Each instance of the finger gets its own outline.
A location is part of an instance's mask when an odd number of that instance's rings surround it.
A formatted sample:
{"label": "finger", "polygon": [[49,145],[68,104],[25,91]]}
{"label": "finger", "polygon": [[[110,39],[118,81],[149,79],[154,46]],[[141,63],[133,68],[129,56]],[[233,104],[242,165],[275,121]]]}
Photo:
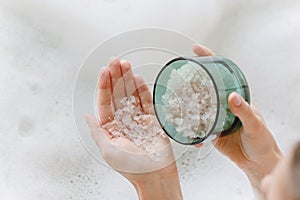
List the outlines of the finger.
{"label": "finger", "polygon": [[122,108],[121,100],[125,97],[126,97],[125,93],[124,82],[122,77],[120,60],[116,58],[114,59],[112,59],[112,60],[109,64],[108,68],[110,73],[111,78],[111,82],[113,90],[113,98],[114,106],[116,110]]}
{"label": "finger", "polygon": [[143,111],[147,114],[154,114],[154,111],[152,101],[152,96],[147,85],[146,84],[144,80],[141,76],[136,75],[135,78],[135,82],[137,87],[139,99],[140,99],[140,104]]}
{"label": "finger", "polygon": [[121,61],[121,68],[122,76],[124,81],[125,91],[127,97],[133,96],[138,97],[137,94],[137,89],[134,78],[133,72],[131,66],[131,65],[128,61],[124,60],[125,61]]}
{"label": "finger", "polygon": [[264,127],[264,123],[260,116],[257,115],[253,109],[238,93],[234,92],[229,95],[228,100],[229,105],[231,112],[237,116],[241,121],[243,125],[245,134],[249,136],[255,136],[257,132],[258,133],[260,129]]}
{"label": "finger", "polygon": [[194,44],[192,47],[194,53],[198,56],[213,56],[214,54],[211,50],[204,46],[199,44]]}
{"label": "finger", "polygon": [[101,122],[104,124],[112,120],[113,119],[113,115],[112,110],[113,112],[112,93],[112,88],[110,79],[110,75],[108,70],[104,70],[100,75],[100,77],[98,83],[98,110]]}

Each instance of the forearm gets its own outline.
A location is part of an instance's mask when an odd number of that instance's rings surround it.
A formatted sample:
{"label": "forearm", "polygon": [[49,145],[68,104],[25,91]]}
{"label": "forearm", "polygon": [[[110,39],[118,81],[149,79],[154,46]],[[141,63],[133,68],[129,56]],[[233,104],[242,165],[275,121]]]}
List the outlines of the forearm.
{"label": "forearm", "polygon": [[182,195],[180,187],[179,180],[175,180],[169,179],[167,180],[154,180],[145,184],[137,186],[136,189],[140,200],[154,200],[152,199],[161,200],[180,200],[182,199]]}
{"label": "forearm", "polygon": [[248,178],[249,181],[253,188],[258,191],[260,190],[260,185],[261,181],[266,174],[264,174],[261,170],[256,167],[250,167],[242,170],[244,171],[244,172]]}
{"label": "forearm", "polygon": [[146,174],[143,175],[142,179],[139,179],[135,178],[135,181],[131,181],[133,184],[138,194],[139,199],[142,200],[154,200],[152,199],[161,200],[179,200],[183,199],[182,196],[178,174],[176,164],[173,164],[157,172]]}
{"label": "forearm", "polygon": [[281,157],[281,152],[276,150],[276,151],[273,152],[264,159],[261,159],[265,161],[263,162],[249,162],[249,164],[248,165],[243,167],[242,169],[247,176],[251,184],[254,189],[255,190],[259,192],[262,179],[267,175],[270,174],[273,169]]}
{"label": "forearm", "polygon": [[265,175],[260,169],[259,171],[256,167],[250,168],[250,167],[246,169],[243,169],[244,172],[247,176],[249,181],[252,186],[254,195],[256,200],[262,200],[263,198],[263,194],[260,187],[261,183],[262,180]]}

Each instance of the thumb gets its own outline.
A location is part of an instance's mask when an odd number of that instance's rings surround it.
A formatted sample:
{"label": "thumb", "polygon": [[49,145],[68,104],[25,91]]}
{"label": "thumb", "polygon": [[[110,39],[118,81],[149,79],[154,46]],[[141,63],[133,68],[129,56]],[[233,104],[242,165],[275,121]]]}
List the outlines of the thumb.
{"label": "thumb", "polygon": [[194,44],[192,47],[193,52],[198,56],[213,56],[214,54],[210,49],[202,45],[198,44]]}
{"label": "thumb", "polygon": [[99,125],[98,121],[94,116],[90,115],[85,115],[85,119],[91,132],[92,132],[96,131],[99,127]]}
{"label": "thumb", "polygon": [[116,153],[116,149],[114,145],[112,144],[111,140],[112,136],[108,133],[108,131],[103,128],[102,129],[102,125],[95,116],[87,115],[86,114],[85,119],[89,127],[93,138],[95,142],[99,149],[103,159],[109,164],[113,161],[112,159],[114,158]]}
{"label": "thumb", "polygon": [[91,134],[93,138],[99,147],[100,148],[105,145],[110,144],[109,139],[113,138],[112,137],[105,129],[101,127],[97,118],[93,116],[89,115],[87,115],[86,114],[85,119],[91,132]]}
{"label": "thumb", "polygon": [[264,124],[260,117],[259,117],[253,109],[238,93],[234,92],[229,95],[228,99],[228,103],[230,108],[230,111],[240,119],[243,125],[245,132],[245,134],[253,134],[257,132],[258,132],[259,127],[260,129]]}

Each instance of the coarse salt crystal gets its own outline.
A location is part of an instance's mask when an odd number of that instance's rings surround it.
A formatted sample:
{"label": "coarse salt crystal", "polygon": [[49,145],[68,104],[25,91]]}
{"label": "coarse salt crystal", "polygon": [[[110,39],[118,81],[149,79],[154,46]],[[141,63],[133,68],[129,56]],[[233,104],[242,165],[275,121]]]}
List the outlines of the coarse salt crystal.
{"label": "coarse salt crystal", "polygon": [[217,107],[216,108],[215,91],[212,81],[207,73],[201,73],[200,68],[195,67],[195,64],[189,62],[178,69],[173,69],[170,75],[170,78],[167,83],[167,88],[166,92],[162,97],[163,105],[164,103],[163,109],[166,115],[165,117],[165,121],[174,127],[176,131],[186,137],[194,138],[201,137],[205,137],[211,126],[211,121],[215,119]]}
{"label": "coarse salt crystal", "polygon": [[153,116],[144,113],[141,109],[139,105],[138,106],[139,99],[133,96],[123,98],[120,102],[124,107],[119,109],[114,112],[114,120],[102,126],[110,132],[111,132],[114,137],[123,137],[128,139],[134,143],[137,146],[149,154],[152,159],[158,161],[157,150],[156,144],[159,139],[159,137],[166,138],[164,133],[158,124],[157,120],[153,119]]}

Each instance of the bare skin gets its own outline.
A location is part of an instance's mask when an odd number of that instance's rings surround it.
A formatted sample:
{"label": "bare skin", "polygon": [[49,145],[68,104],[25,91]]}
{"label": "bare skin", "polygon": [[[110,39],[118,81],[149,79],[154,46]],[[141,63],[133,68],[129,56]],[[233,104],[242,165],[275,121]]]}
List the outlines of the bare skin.
{"label": "bare skin", "polygon": [[120,60],[115,58],[111,59],[107,68],[101,72],[98,84],[98,105],[100,120],[99,122],[94,116],[86,116],[86,120],[88,124],[94,139],[103,157],[107,162],[113,168],[126,178],[133,184],[137,191],[139,199],[182,199],[178,175],[177,168],[168,137],[163,138],[158,134],[159,140],[155,145],[162,155],[166,154],[158,161],[153,161],[146,153],[127,138],[115,137],[107,130],[102,126],[113,120],[113,112],[118,109],[122,108],[120,101],[123,97],[135,96],[139,101],[139,106],[143,111],[145,120],[154,123],[158,123],[154,115],[152,100],[152,96],[147,86],[142,78],[133,74],[130,63],[126,61],[120,62]]}
{"label": "bare skin", "polygon": [[[228,101],[231,112],[235,114],[242,121],[243,127],[235,133],[223,138],[219,138],[215,143],[216,148],[224,155],[231,159],[235,164],[245,172],[254,188],[259,189],[262,178],[266,175],[270,173],[278,161],[281,157],[281,153],[271,133],[267,127],[261,115],[257,109],[253,104],[249,105],[241,96],[236,93],[233,93],[229,96]],[[213,52],[207,48],[200,45],[194,45],[193,48],[194,53],[198,56],[214,56]]]}
{"label": "bare skin", "polygon": [[[121,106],[118,102],[121,98],[129,94],[132,94],[140,99],[140,105],[146,115],[150,116],[154,116],[152,102],[152,98],[148,88],[140,77],[135,76],[132,72],[130,64],[128,61],[121,62],[117,59],[113,59],[109,62],[109,66],[100,75],[98,104],[100,121],[91,116],[87,116],[86,118],[94,139],[99,148],[102,155],[107,162],[117,171],[129,180],[135,187],[138,193],[139,199],[182,199],[176,163],[168,160],[169,165],[164,164],[158,167],[154,165],[148,172],[140,173],[132,173],[136,169],[133,167],[146,162],[152,163],[144,157],[146,156],[139,156],[143,151],[137,147],[129,140],[122,138],[114,138],[111,133],[104,129],[103,125],[110,122],[113,118],[113,112]],[[235,114],[243,122],[243,127],[234,134],[216,140],[215,145],[218,150],[234,162],[240,168],[245,172],[254,188],[260,191],[260,187],[263,177],[271,173],[275,166],[281,158],[281,153],[271,133],[266,126],[261,116],[256,108],[246,102],[236,93],[232,93],[228,99],[231,112]],[[212,51],[205,47],[200,45],[194,45],[193,50],[197,56],[210,56],[214,55]],[[127,158],[131,158],[133,155],[136,162],[133,166],[129,165],[124,167],[124,163]],[[161,146],[166,146],[168,151],[168,140],[162,140]],[[202,145],[196,145],[198,148]]]}
{"label": "bare skin", "polygon": [[261,183],[261,189],[263,196],[265,200],[294,200],[298,199],[296,193],[297,191],[293,190],[293,188],[299,189],[297,188],[300,186],[295,186],[290,178],[291,176],[291,159],[293,151],[291,151],[287,156],[282,158],[274,168],[272,172],[266,176],[264,178]]}

